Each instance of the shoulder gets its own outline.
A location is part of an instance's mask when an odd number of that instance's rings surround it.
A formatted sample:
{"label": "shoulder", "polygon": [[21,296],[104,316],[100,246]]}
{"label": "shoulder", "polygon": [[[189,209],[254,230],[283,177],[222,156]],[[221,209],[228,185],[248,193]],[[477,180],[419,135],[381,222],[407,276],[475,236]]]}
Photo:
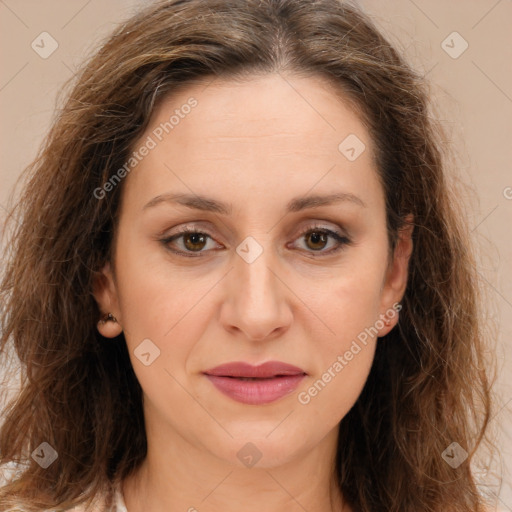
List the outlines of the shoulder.
{"label": "shoulder", "polygon": [[[86,503],[79,504],[74,507],[66,510],[69,512],[128,512],[123,497],[120,483],[116,482],[113,486],[113,492],[94,497],[92,504],[87,507]],[[10,462],[0,464],[0,489],[19,477],[25,468],[25,464]],[[53,509],[40,511],[43,512],[55,512]],[[107,507],[108,502],[112,503],[112,507]],[[22,505],[20,510],[23,510]]]}
{"label": "shoulder", "polygon": [[[67,512],[127,512],[126,505],[125,505],[120,486],[116,485],[114,488],[113,493],[95,497],[94,502],[88,509],[85,504],[78,505]],[[111,503],[111,507],[107,507],[107,503]],[[51,512],[55,511],[47,511]]]}

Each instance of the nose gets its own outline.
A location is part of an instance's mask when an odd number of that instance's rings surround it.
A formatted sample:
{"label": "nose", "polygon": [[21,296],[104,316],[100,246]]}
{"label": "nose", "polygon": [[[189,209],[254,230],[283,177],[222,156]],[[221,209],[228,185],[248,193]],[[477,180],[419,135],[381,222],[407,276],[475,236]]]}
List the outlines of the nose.
{"label": "nose", "polygon": [[220,319],[225,329],[233,332],[240,331],[247,339],[258,341],[269,339],[283,334],[291,324],[292,314],[290,300],[293,295],[281,276],[280,267],[270,248],[262,248],[263,252],[253,261],[236,253],[233,259],[234,268],[228,273],[226,285],[226,296],[222,306]]}

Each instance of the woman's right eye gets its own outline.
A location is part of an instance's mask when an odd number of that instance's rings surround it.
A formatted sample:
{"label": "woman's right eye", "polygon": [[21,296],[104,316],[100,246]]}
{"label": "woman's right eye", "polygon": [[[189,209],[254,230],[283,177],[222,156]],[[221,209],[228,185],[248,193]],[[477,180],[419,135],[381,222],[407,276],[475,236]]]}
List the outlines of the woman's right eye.
{"label": "woman's right eye", "polygon": [[[208,239],[213,240],[209,234],[200,231],[188,229],[185,228],[178,233],[173,235],[172,236],[161,240],[163,244],[173,252],[177,254],[186,256],[187,257],[193,257],[200,256],[204,248],[207,243]],[[182,238],[182,248],[176,251],[170,247],[171,243]]]}

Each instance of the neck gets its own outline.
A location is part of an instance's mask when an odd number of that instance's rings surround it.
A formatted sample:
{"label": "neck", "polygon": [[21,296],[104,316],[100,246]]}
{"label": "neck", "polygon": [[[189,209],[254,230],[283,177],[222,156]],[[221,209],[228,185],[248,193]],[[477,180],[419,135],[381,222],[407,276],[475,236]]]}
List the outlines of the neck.
{"label": "neck", "polygon": [[344,501],[332,469],[334,465],[333,449],[337,440],[337,432],[332,431],[309,453],[302,453],[280,465],[267,461],[265,467],[254,466],[250,468],[232,465],[197,447],[183,442],[178,443],[148,442],[148,454],[142,465],[122,483],[122,492],[128,512],[158,511],[217,512],[238,512],[242,503],[244,512],[305,512],[351,512],[350,508]]}

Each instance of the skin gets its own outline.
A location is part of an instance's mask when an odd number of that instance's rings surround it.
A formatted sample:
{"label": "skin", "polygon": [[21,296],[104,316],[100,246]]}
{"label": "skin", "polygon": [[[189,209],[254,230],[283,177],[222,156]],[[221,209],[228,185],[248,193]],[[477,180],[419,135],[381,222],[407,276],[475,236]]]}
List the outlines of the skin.
{"label": "skin", "polygon": [[[373,144],[359,117],[322,78],[271,74],[240,81],[217,79],[207,86],[198,83],[167,98],[154,113],[147,130],[134,150],[192,96],[199,102],[125,178],[112,266],[107,263],[95,284],[95,297],[103,313],[112,312],[119,322],[98,323],[99,331],[110,338],[124,331],[134,370],[143,390],[148,453],[142,468],[123,482],[124,498],[129,512],[176,510],[230,512],[243,508],[245,512],[351,511],[334,483],[333,472],[339,423],[356,401],[369,374],[377,341],[397,324],[398,313],[390,318],[334,378],[307,404],[298,402],[298,394],[308,390],[366,328],[373,326],[404,294],[412,245],[410,228],[403,230],[393,257],[389,258],[383,190],[372,157]],[[237,402],[219,392],[201,372],[225,362],[244,361],[257,364],[275,359],[301,367],[308,375],[294,392],[268,405],[248,405]],[[164,193],[194,193],[232,204],[232,215],[193,210],[181,205],[166,203],[143,209],[150,200]],[[285,207],[293,197],[323,193],[348,192],[360,198],[365,207],[349,201],[286,214]],[[160,240],[185,224],[209,235],[202,243],[182,237],[167,244],[175,250],[202,251],[202,257],[181,256],[170,252]],[[316,225],[347,235],[352,242],[329,254],[337,245],[335,238],[317,241],[303,234]],[[355,134],[367,147],[356,160],[350,162],[337,148],[348,134]],[[147,367],[134,355],[135,348],[147,337],[160,349],[160,355]],[[249,264],[235,250],[248,235],[256,239],[264,252]],[[244,465],[236,454],[248,442],[254,443],[262,457],[252,468]]]}

